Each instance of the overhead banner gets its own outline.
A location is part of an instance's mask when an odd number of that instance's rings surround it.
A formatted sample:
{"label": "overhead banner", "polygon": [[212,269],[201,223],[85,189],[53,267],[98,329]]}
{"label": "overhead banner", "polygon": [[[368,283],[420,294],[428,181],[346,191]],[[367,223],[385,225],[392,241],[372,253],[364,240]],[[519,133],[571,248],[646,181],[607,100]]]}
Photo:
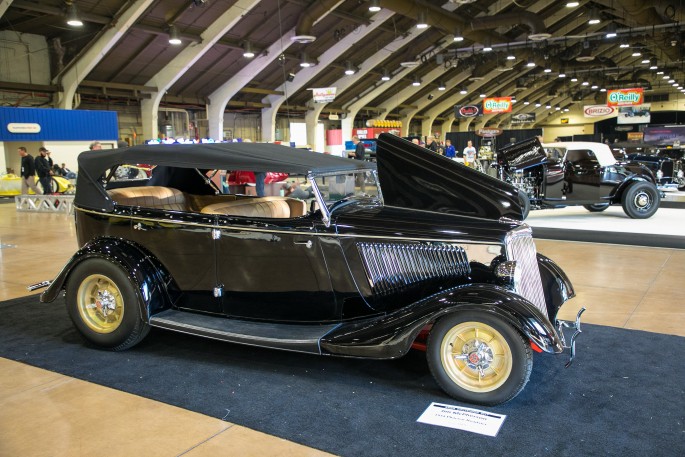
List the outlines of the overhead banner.
{"label": "overhead banner", "polygon": [[473,117],[482,116],[483,114],[481,107],[477,105],[455,105],[454,108],[456,118],[469,118]]}
{"label": "overhead banner", "polygon": [[625,89],[607,90],[607,106],[618,106],[641,105],[644,103],[644,88],[634,88],[630,89]]}
{"label": "overhead banner", "polygon": [[619,107],[618,109],[617,124],[631,124],[650,123],[651,119],[650,104],[643,104],[645,105]]}
{"label": "overhead banner", "polygon": [[512,106],[511,97],[496,97],[492,98],[485,98],[483,101],[483,114],[495,114],[506,113],[511,112]]}
{"label": "overhead banner", "polygon": [[614,114],[615,108],[611,106],[603,105],[585,105],[583,111],[584,117],[590,118],[595,117],[602,117]]}
{"label": "overhead banner", "polygon": [[519,124],[534,123],[536,120],[536,114],[534,113],[520,113],[511,116],[511,123],[514,124]]}
{"label": "overhead banner", "polygon": [[315,103],[329,103],[335,100],[336,92],[336,87],[328,87],[324,88],[312,88],[313,94],[313,98]]}

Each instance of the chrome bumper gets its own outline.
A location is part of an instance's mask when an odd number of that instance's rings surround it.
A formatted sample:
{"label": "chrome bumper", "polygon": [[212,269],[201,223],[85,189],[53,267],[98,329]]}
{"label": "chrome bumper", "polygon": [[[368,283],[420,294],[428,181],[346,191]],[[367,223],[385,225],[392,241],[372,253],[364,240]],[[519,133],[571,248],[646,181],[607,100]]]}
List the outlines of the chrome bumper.
{"label": "chrome bumper", "polygon": [[[570,357],[565,366],[567,368],[572,364],[575,357],[575,341],[578,335],[582,332],[580,322],[581,316],[586,309],[584,306],[579,311],[576,317],[575,322],[571,321],[557,320],[557,329],[563,345],[564,349],[569,349]],[[564,328],[573,329],[575,330],[571,336],[568,345],[567,345],[564,333]]]}

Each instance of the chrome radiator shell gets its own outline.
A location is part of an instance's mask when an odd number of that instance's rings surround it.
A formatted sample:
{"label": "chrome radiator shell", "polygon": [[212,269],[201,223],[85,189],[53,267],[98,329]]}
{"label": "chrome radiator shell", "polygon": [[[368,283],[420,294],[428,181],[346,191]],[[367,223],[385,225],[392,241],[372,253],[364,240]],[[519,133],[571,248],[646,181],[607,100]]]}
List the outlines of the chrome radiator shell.
{"label": "chrome radiator shell", "polygon": [[542,287],[542,282],[537,258],[535,245],[532,236],[532,230],[529,226],[524,224],[510,231],[505,238],[505,249],[508,260],[513,260],[517,262],[517,268],[521,268],[522,278],[516,291],[520,295],[530,301],[544,316],[548,317],[546,301]]}
{"label": "chrome radiator shell", "polygon": [[402,244],[380,243],[358,243],[357,246],[374,294],[382,296],[400,291],[406,287],[423,281],[458,277],[470,274],[470,268],[468,259],[464,249],[458,246],[444,245]]}

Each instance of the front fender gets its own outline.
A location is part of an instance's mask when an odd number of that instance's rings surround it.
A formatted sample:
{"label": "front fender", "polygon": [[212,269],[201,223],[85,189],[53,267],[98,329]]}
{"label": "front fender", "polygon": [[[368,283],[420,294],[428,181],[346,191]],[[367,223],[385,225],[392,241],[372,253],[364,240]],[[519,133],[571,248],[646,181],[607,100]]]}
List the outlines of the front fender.
{"label": "front fender", "polygon": [[54,301],[60,292],[65,289],[68,278],[75,266],[84,261],[93,258],[102,258],[114,263],[127,272],[130,279],[139,296],[140,309],[143,320],[147,322],[151,314],[170,307],[171,301],[167,285],[171,283],[171,277],[163,266],[139,247],[131,243],[120,239],[108,238],[99,238],[86,244],[70,259],[47,289],[41,294],[40,301],[45,303]]}
{"label": "front fender", "polygon": [[524,298],[502,287],[485,284],[458,287],[446,290],[391,313],[382,316],[349,323],[344,323],[320,340],[321,353],[358,357],[381,358],[397,358],[407,353],[421,329],[445,315],[462,311],[481,311],[494,314],[508,322],[515,327],[544,351],[551,353],[559,353],[563,351],[563,344],[550,320]]}
{"label": "front fender", "polygon": [[543,255],[538,253],[537,257],[542,283],[542,288],[544,292],[548,315],[550,322],[554,323],[560,307],[568,300],[575,296],[575,291],[570,281],[565,273],[554,261]]}

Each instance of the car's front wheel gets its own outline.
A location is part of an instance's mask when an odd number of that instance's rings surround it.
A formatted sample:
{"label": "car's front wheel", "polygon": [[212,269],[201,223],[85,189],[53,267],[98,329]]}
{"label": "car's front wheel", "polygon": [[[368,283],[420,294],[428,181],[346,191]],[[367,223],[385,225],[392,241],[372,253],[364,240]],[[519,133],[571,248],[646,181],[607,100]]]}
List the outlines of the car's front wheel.
{"label": "car's front wheel", "polygon": [[660,201],[660,195],[655,185],[651,183],[638,181],[630,185],[623,195],[622,200],[622,206],[625,212],[630,218],[641,219],[645,219],[651,217],[658,209]]}
{"label": "car's front wheel", "polygon": [[467,312],[447,315],[436,322],[430,333],[427,346],[427,359],[432,374],[439,386],[448,394],[456,399],[467,402],[485,405],[496,405],[510,400],[520,393],[528,381],[532,369],[533,359],[532,351],[527,341],[513,326],[499,318],[480,312]]}
{"label": "car's front wheel", "polygon": [[601,212],[605,210],[610,206],[609,203],[596,203],[598,204],[593,204],[583,205],[585,209],[591,212]]}
{"label": "car's front wheel", "polygon": [[83,261],[74,268],[69,277],[66,289],[66,298],[68,313],[78,331],[89,341],[99,346],[113,350],[123,350],[132,347],[147,335],[149,327],[141,318],[137,293],[127,274],[119,266],[99,257]]}

